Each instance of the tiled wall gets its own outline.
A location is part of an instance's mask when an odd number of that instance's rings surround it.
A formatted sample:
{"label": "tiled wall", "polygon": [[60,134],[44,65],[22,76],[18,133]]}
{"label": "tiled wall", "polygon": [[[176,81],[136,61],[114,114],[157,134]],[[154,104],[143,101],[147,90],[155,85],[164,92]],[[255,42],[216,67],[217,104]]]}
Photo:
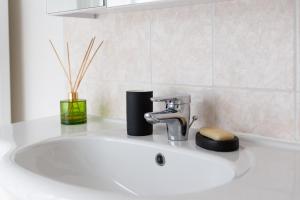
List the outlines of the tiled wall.
{"label": "tiled wall", "polygon": [[117,119],[125,119],[125,91],[131,89],[153,89],[156,96],[177,93],[190,93],[192,97],[192,112],[199,115],[199,119],[195,126],[218,126],[232,131],[251,133],[292,141],[299,140],[300,114],[300,78],[297,73],[300,73],[299,64],[299,35],[298,0],[229,0],[221,2],[161,9],[104,14],[95,19],[82,19],[66,18],[64,22],[65,39],[71,42],[73,57],[76,61],[82,58],[84,50],[92,36],[105,41],[103,48],[90,69],[80,91],[80,95],[88,99],[89,113]]}

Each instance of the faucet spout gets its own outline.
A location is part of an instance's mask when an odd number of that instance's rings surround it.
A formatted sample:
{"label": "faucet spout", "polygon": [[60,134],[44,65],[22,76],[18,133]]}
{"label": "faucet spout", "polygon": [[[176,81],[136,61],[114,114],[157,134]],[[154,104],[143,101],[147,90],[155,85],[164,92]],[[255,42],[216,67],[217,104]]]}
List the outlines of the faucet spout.
{"label": "faucet spout", "polygon": [[146,113],[144,116],[147,122],[154,124],[159,123],[166,123],[170,121],[176,121],[176,120],[183,126],[187,126],[187,121],[184,116],[176,111],[168,110],[164,110],[166,111],[156,112]]}
{"label": "faucet spout", "polygon": [[168,135],[168,139],[174,141],[178,141],[187,140],[190,126],[189,122],[190,120],[190,96],[185,96],[181,98],[176,97],[168,98],[156,98],[152,100],[157,101],[165,101],[166,103],[166,110],[158,112],[154,112],[146,113],[145,112],[144,117],[148,123],[154,124],[159,123],[166,123]]}
{"label": "faucet spout", "polygon": [[189,127],[185,115],[184,117],[181,113],[171,110],[167,110],[159,112],[146,113],[144,116],[147,122],[152,124],[161,123],[166,123],[167,127],[168,136],[169,140],[177,141],[186,140],[187,140],[187,135]]}

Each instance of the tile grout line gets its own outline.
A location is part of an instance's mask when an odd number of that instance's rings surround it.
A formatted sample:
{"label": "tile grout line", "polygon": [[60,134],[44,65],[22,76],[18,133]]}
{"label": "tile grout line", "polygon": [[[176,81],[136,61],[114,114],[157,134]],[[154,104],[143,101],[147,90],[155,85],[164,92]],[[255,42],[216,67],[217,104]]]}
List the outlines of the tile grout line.
{"label": "tile grout line", "polygon": [[[211,87],[213,86],[207,85],[193,85],[183,84],[165,83],[157,83],[153,82],[152,85],[161,86],[165,86],[182,87],[186,87],[204,89],[225,90],[247,91],[252,92],[259,92],[272,93],[276,92],[281,93],[294,93],[294,90],[273,89],[257,88],[236,87],[217,86]],[[131,81],[113,80],[101,80],[104,82],[124,83],[131,84],[129,83],[142,84],[149,84],[149,82],[135,81]]]}
{"label": "tile grout line", "polygon": [[153,73],[152,58],[152,14],[153,14],[151,10],[150,12],[149,27],[149,58],[150,64],[149,62],[150,68],[150,85],[152,89],[153,83]]}
{"label": "tile grout line", "polygon": [[295,0],[295,8],[294,13],[295,11],[294,18],[294,104],[295,112],[294,110],[295,124],[295,139],[298,141],[300,139],[299,132],[299,125],[298,120],[299,122],[299,118],[298,107],[299,109],[298,100],[297,90],[298,82],[298,74],[299,58],[298,54],[299,50],[299,9],[299,0]]}
{"label": "tile grout line", "polygon": [[211,6],[211,22],[212,26],[211,28],[212,32],[210,33],[212,33],[211,40],[212,49],[211,53],[212,53],[211,59],[212,69],[212,87],[216,86],[215,85],[214,76],[215,78],[215,18],[214,20],[215,12],[215,3],[216,2],[212,1]]}
{"label": "tile grout line", "polygon": [[216,99],[216,95],[215,80],[215,10],[216,2],[213,0],[212,0],[211,9],[211,14],[212,32],[211,42],[212,48],[212,83],[212,87],[213,103],[214,107],[213,114],[213,125],[216,126],[217,124],[217,113],[216,104],[217,106]]}
{"label": "tile grout line", "polygon": [[[221,86],[201,85],[195,85],[183,84],[167,83],[151,82],[151,85],[154,86],[163,86],[184,87],[197,88],[202,89],[221,90],[229,90],[242,91],[257,92],[272,93],[276,92],[281,93],[295,93],[294,89],[287,90],[281,89],[272,89],[260,88],[240,87],[235,87],[229,86],[231,87]],[[131,84],[129,83],[136,84],[149,84],[149,82],[138,81],[134,81],[114,80],[101,80],[104,82],[123,83]]]}

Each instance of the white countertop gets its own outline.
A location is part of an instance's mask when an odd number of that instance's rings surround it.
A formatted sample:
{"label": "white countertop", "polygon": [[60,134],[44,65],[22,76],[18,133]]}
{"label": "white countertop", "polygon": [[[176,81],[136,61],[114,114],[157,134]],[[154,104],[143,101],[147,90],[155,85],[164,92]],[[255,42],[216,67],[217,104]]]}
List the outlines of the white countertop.
{"label": "white countertop", "polygon": [[[247,136],[238,134],[240,137],[241,152],[245,149],[251,153],[251,166],[248,172],[244,175],[225,185],[193,195],[189,195],[187,199],[195,199],[218,200],[222,199],[235,200],[296,200],[300,199],[300,144],[288,143],[265,139],[260,137]],[[135,137],[128,137],[126,134],[126,124],[123,122],[105,120],[95,117],[89,117],[88,123],[84,125],[66,126],[60,124],[59,117],[50,117],[31,121],[18,123],[0,128],[0,162],[4,162],[3,159],[7,153],[16,149],[22,147],[49,139],[59,137],[71,137],[81,135],[100,134],[104,131],[112,131],[114,137],[118,137],[159,142],[167,145],[171,145],[167,140],[167,134],[157,130],[153,136]],[[178,144],[171,144],[192,148],[225,157],[233,162],[235,157],[243,154],[233,153],[218,153],[209,151],[196,147],[194,139],[194,130],[189,137],[189,141]],[[0,199],[14,199],[11,189],[6,184],[6,180],[1,179],[0,182]]]}

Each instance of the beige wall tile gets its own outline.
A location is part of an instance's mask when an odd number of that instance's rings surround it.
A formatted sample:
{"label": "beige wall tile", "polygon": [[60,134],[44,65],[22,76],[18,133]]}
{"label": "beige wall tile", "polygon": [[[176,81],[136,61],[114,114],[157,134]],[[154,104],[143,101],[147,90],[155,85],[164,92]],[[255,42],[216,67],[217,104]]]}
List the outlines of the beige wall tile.
{"label": "beige wall tile", "polygon": [[215,106],[216,112],[216,124],[220,127],[239,132],[254,133],[265,136],[293,140],[295,136],[295,132],[294,128],[295,124],[295,119],[294,114],[295,110],[294,103],[294,97],[293,93],[279,92],[247,91],[243,90],[221,90],[216,92]]}
{"label": "beige wall tile", "polygon": [[78,20],[70,19],[65,19],[65,39],[70,40],[76,44],[74,52],[74,58],[81,59],[89,41],[92,36],[96,36],[99,41],[104,40],[104,44],[102,50],[96,57],[93,64],[94,66],[94,70],[92,74],[100,80],[117,81],[135,81],[145,83],[149,83],[151,80],[151,70],[149,53],[150,49],[150,21],[148,12],[127,12],[104,15],[100,15],[99,19],[91,19],[87,20],[82,19]]}
{"label": "beige wall tile", "polygon": [[221,3],[216,3],[215,14],[215,71],[214,80],[216,85],[221,86],[260,88],[289,89],[293,89],[293,68],[294,64],[293,59],[294,52],[293,42],[294,36],[293,32],[294,14],[294,0],[235,0]]}
{"label": "beige wall tile", "polygon": [[149,84],[143,84],[129,83],[110,81],[100,81],[89,79],[83,83],[82,87],[79,92],[82,98],[86,98],[87,100],[88,114],[98,115],[105,118],[120,119],[126,120],[126,90],[150,90],[151,88]]}
{"label": "beige wall tile", "polygon": [[161,83],[199,85],[212,85],[212,47],[211,43],[212,37],[212,23],[211,19],[212,9],[212,4],[202,4],[198,5],[190,6],[166,9],[155,10],[152,12],[151,35],[151,41],[152,79],[154,83]]}

